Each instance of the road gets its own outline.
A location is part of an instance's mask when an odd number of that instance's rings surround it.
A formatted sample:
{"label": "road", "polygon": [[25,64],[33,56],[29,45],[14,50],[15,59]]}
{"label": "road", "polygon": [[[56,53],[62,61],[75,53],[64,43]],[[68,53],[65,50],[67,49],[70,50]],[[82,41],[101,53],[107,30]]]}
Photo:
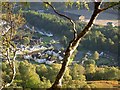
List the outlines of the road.
{"label": "road", "polygon": [[[100,13],[94,24],[101,25],[107,25],[107,22],[111,22],[116,26],[120,26],[119,20],[120,21],[119,19],[118,21],[118,14],[116,13],[109,13],[106,11],[101,13]],[[90,10],[89,11],[85,9],[81,10],[69,10],[65,11],[66,13],[75,14],[79,16],[79,15],[81,16],[85,16],[85,20],[83,21],[88,22],[93,12],[94,11]],[[78,16],[78,21],[79,19],[79,18]]]}

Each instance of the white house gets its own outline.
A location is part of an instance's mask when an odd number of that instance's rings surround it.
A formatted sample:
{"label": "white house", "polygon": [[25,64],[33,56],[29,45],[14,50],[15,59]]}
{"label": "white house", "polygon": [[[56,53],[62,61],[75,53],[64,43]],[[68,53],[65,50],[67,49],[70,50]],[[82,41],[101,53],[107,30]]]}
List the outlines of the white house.
{"label": "white house", "polygon": [[24,59],[28,59],[28,60],[32,59],[32,56],[30,55],[24,55]]}
{"label": "white house", "polygon": [[58,59],[61,60],[64,58],[60,56],[59,55]]}
{"label": "white house", "polygon": [[52,61],[46,61],[45,64],[51,65],[56,61],[54,60]]}
{"label": "white house", "polygon": [[36,62],[41,63],[45,63],[46,61],[46,59],[35,59]]}
{"label": "white house", "polygon": [[59,54],[54,52],[53,51],[53,56],[59,57]]}
{"label": "white house", "polygon": [[99,55],[99,56],[103,56],[104,53],[102,51]]}

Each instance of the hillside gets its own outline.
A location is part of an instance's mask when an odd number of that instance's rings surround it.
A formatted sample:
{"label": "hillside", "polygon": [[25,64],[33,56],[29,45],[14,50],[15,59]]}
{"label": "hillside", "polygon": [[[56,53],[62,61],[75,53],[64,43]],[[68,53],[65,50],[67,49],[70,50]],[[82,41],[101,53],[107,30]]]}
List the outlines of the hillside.
{"label": "hillside", "polygon": [[[63,36],[60,35],[65,34],[65,36],[66,36],[68,40],[72,37],[72,33],[68,30],[71,28],[67,27],[67,23],[68,25],[69,23],[68,21],[64,21],[64,20],[51,14],[47,14],[41,13],[42,14],[32,11],[30,12],[26,12],[25,16],[27,21],[28,21],[28,23],[38,28],[40,29],[38,30],[44,29],[46,31],[53,33],[54,37],[57,38],[61,38],[62,40]],[[92,33],[88,36],[90,37],[87,37],[87,41],[85,43],[84,39],[82,42],[83,46],[90,49],[91,47],[91,50],[96,50],[94,49],[98,47],[99,47],[99,51],[105,51],[107,50],[108,52],[109,47],[108,50],[106,47],[107,43],[105,44],[103,44],[103,48],[100,46],[95,42],[94,41],[95,37],[97,41],[98,40],[101,39],[105,40],[110,43],[109,40],[111,39],[117,46],[117,42],[118,40],[116,35],[118,35],[118,31],[117,27],[112,27],[112,29],[110,25],[110,27],[99,26],[95,26],[94,28],[93,26],[93,32],[90,32]],[[81,29],[84,25],[83,23],[79,22],[76,23],[78,27],[76,28],[80,31]],[[85,45],[89,40],[93,42],[89,47]],[[29,18],[34,17],[32,16],[36,17],[34,20],[34,18],[30,20]],[[118,52],[116,51],[114,52],[113,50],[111,51],[109,51],[115,53],[114,54]],[[48,23],[47,26],[46,28],[46,24],[44,23]],[[93,37],[93,34],[95,34],[96,36]],[[39,23],[39,25],[38,25],[34,23]],[[94,48],[92,49],[92,47],[94,44]],[[78,26],[78,25],[83,26],[81,27]],[[68,35],[68,31],[70,32]],[[102,37],[99,37],[99,36],[100,35]],[[115,49],[114,50],[117,50],[117,48]],[[101,45],[103,43],[102,41]],[[112,47],[109,45],[108,45],[108,46]],[[57,19],[54,18],[59,18]],[[57,31],[56,29],[57,26]],[[110,35],[108,35],[108,32],[109,34]],[[99,35],[97,35],[97,34],[99,34]],[[113,36],[112,38],[112,36],[112,34]],[[116,36],[116,40],[115,38]],[[113,47],[115,48],[115,46]],[[46,20],[47,19],[49,20]],[[111,34],[110,33],[113,33]]]}
{"label": "hillside", "polygon": [[[22,3],[3,2],[1,5],[3,6],[3,13],[1,13],[2,17],[0,19],[0,59],[1,71],[0,88],[4,90],[22,89],[29,90],[33,90],[48,89],[54,87],[50,90],[67,89],[87,89],[91,90],[102,89],[116,89],[120,88],[120,50],[119,45],[120,47],[119,37],[120,35],[119,30],[120,26],[112,23],[117,23],[117,16],[116,11],[112,11],[112,9],[107,10],[109,11],[104,12],[99,15],[99,11],[100,2],[94,3],[96,8],[93,8],[93,4],[92,1],[89,5],[90,11],[86,10],[86,9],[81,2],[80,11],[74,2],[72,7],[66,4],[72,4],[72,3],[57,3],[55,2],[51,4],[62,14],[56,14],[50,7],[46,7],[42,3],[38,2]],[[90,17],[94,9],[94,13],[91,18]],[[112,5],[113,3],[105,3],[111,5]],[[97,15],[100,16],[96,20]],[[49,3],[45,4],[49,5],[52,7]],[[88,24],[89,18],[90,22]],[[96,21],[94,24],[94,20]],[[31,7],[28,6],[31,5]]]}

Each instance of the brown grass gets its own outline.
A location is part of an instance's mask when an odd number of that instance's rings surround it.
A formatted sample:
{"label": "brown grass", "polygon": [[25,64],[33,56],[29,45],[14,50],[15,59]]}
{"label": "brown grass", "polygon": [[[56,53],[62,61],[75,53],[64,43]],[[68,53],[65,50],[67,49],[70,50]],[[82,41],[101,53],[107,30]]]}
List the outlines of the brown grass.
{"label": "brown grass", "polygon": [[88,85],[90,85],[91,88],[108,88],[119,87],[119,82],[117,81],[108,81],[103,80],[99,81],[87,81]]}

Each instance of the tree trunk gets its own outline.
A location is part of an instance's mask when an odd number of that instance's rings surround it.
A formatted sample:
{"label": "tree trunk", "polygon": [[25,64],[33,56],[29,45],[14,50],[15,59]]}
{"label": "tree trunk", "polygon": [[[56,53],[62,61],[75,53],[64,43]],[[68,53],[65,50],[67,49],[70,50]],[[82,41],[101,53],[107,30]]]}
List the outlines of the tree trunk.
{"label": "tree trunk", "polygon": [[71,57],[74,52],[77,48],[81,39],[88,33],[92,26],[94,22],[98,15],[99,15],[100,11],[98,8],[99,8],[100,3],[95,3],[95,9],[92,16],[91,17],[90,21],[89,22],[85,27],[82,32],[79,33],[76,38],[75,38],[70,42],[68,47],[65,53],[65,57],[64,55],[62,66],[58,74],[54,83],[51,88],[48,88],[51,90],[56,89],[60,89],[62,86],[62,80],[64,75],[66,71],[66,69],[69,63]]}

